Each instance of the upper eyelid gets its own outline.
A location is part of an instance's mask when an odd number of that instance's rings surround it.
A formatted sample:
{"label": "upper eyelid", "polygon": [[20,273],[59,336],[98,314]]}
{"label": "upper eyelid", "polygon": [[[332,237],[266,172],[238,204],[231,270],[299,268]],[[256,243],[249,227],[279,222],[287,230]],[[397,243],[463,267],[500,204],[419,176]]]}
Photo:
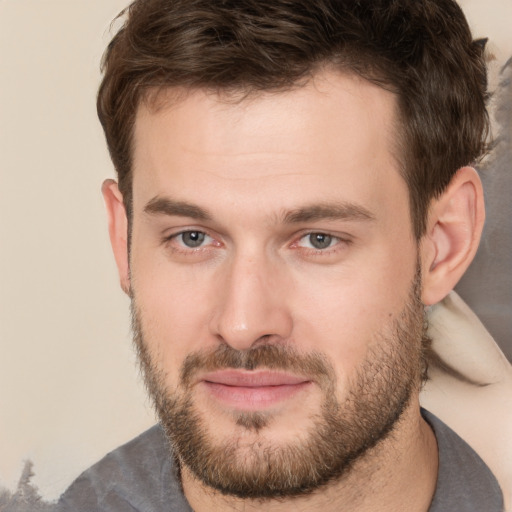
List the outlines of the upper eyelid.
{"label": "upper eyelid", "polygon": [[[204,251],[209,249],[209,248],[215,240],[210,234],[203,230],[195,229],[187,229],[172,233],[163,237],[161,242],[163,246],[165,246],[174,251],[185,252],[192,254]],[[185,244],[183,240],[177,241],[181,234],[192,232],[204,233],[209,239],[207,239],[202,243],[196,247],[190,247]]]}
{"label": "upper eyelid", "polygon": [[343,233],[335,232],[327,230],[315,229],[312,229],[301,232],[295,238],[297,241],[307,236],[314,234],[319,234],[329,236],[335,238],[339,240],[348,242],[353,241],[354,237],[347,233]]}
{"label": "upper eyelid", "polygon": [[[306,237],[313,234],[320,234],[329,236],[342,242],[349,243],[353,242],[353,236],[346,233],[335,233],[329,230],[313,229],[309,229],[307,230],[302,230],[287,238],[291,239],[290,245],[296,244],[301,240]],[[192,226],[185,228],[178,228],[178,231],[174,231],[170,233],[166,233],[162,234],[161,238],[164,243],[176,238],[181,235],[188,232],[200,232],[215,240],[222,240],[223,237],[213,233],[209,230],[204,228],[197,228]]]}
{"label": "upper eyelid", "polygon": [[319,234],[327,236],[331,238],[333,243],[327,247],[323,249],[319,249],[314,247],[303,247],[307,250],[312,250],[322,252],[326,252],[333,249],[340,243],[346,243],[350,241],[343,238],[335,235],[331,235],[327,233],[319,232],[314,231],[314,232],[309,233],[298,238],[296,244],[298,244],[302,240],[313,234]]}
{"label": "upper eyelid", "polygon": [[[335,234],[331,232],[319,230],[310,230],[299,234],[301,235],[295,237],[288,247],[292,250],[299,251],[305,254],[317,256],[321,257],[322,255],[326,257],[337,253],[353,244],[355,238],[348,234],[340,233]],[[329,236],[335,239],[335,243],[323,249],[313,247],[307,247],[300,244],[301,240],[312,234],[321,234]]]}
{"label": "upper eyelid", "polygon": [[213,237],[209,231],[209,230],[202,228],[189,227],[185,228],[182,227],[178,228],[174,228],[176,231],[172,229],[166,229],[162,234],[162,239],[171,239],[188,232],[194,232],[203,233],[208,236]]}

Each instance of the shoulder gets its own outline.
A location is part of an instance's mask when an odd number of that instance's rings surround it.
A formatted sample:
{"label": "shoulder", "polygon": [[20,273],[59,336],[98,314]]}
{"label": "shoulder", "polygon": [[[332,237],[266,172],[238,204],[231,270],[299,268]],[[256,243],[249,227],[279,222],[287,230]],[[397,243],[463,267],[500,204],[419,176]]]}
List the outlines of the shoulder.
{"label": "shoulder", "polygon": [[438,446],[439,458],[439,464],[437,488],[431,505],[430,512],[446,512],[456,510],[460,512],[501,512],[503,508],[503,496],[497,480],[488,467],[476,452],[458,435],[434,415],[426,410],[422,410],[422,415],[432,428],[435,434]]}
{"label": "shoulder", "polygon": [[130,511],[161,512],[165,510],[186,511],[190,510],[181,492],[170,448],[160,426],[155,426],[136,438],[106,455],[104,458],[80,475],[63,494],[59,501],[59,512],[126,512]]}

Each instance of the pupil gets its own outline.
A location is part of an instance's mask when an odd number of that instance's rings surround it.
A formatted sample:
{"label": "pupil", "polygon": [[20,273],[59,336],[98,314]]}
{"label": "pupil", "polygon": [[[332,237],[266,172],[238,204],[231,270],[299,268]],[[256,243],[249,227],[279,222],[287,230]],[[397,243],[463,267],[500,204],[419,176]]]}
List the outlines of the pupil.
{"label": "pupil", "polygon": [[317,249],[324,249],[330,246],[332,239],[333,238],[329,235],[324,234],[320,233],[314,233],[310,235],[310,242],[313,247]]}
{"label": "pupil", "polygon": [[189,247],[197,247],[201,245],[204,240],[205,236],[205,234],[201,232],[194,231],[190,231],[190,232],[183,233],[182,238],[184,244]]}

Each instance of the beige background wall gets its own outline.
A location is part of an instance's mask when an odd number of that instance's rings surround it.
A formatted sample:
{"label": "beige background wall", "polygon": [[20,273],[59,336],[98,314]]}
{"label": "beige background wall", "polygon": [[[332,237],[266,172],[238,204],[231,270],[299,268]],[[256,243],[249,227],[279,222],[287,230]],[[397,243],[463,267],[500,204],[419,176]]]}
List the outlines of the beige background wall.
{"label": "beige background wall", "polygon": [[[141,386],[132,352],[128,324],[128,302],[120,291],[107,237],[100,187],[102,180],[113,175],[93,103],[99,78],[98,64],[103,49],[109,40],[109,22],[126,4],[126,0],[0,0],[0,487],[15,488],[25,458],[34,461],[35,482],[46,499],[56,498],[75,476],[109,450],[137,434],[154,421]],[[490,35],[499,63],[512,54],[512,0],[466,0],[461,2],[477,36]]]}

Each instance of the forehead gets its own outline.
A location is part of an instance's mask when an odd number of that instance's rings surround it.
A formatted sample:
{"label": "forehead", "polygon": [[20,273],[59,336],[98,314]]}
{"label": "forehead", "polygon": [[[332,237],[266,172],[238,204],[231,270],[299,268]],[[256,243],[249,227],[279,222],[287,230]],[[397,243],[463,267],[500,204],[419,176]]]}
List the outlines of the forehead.
{"label": "forehead", "polygon": [[[396,103],[394,95],[360,78],[333,72],[325,72],[318,75],[306,85],[288,91],[259,93],[242,99],[199,90],[185,92],[173,90],[161,94],[156,103],[141,103],[137,113],[134,134],[134,207],[159,195],[170,194],[180,200],[188,200],[191,194],[206,202],[242,196],[251,201],[272,196],[272,207],[294,208],[293,200],[299,201],[309,194],[312,200],[335,200],[337,195],[366,194],[366,201],[372,201],[372,190],[376,193],[386,184],[393,186],[401,180],[395,155]],[[277,189],[281,194],[269,194]]]}

